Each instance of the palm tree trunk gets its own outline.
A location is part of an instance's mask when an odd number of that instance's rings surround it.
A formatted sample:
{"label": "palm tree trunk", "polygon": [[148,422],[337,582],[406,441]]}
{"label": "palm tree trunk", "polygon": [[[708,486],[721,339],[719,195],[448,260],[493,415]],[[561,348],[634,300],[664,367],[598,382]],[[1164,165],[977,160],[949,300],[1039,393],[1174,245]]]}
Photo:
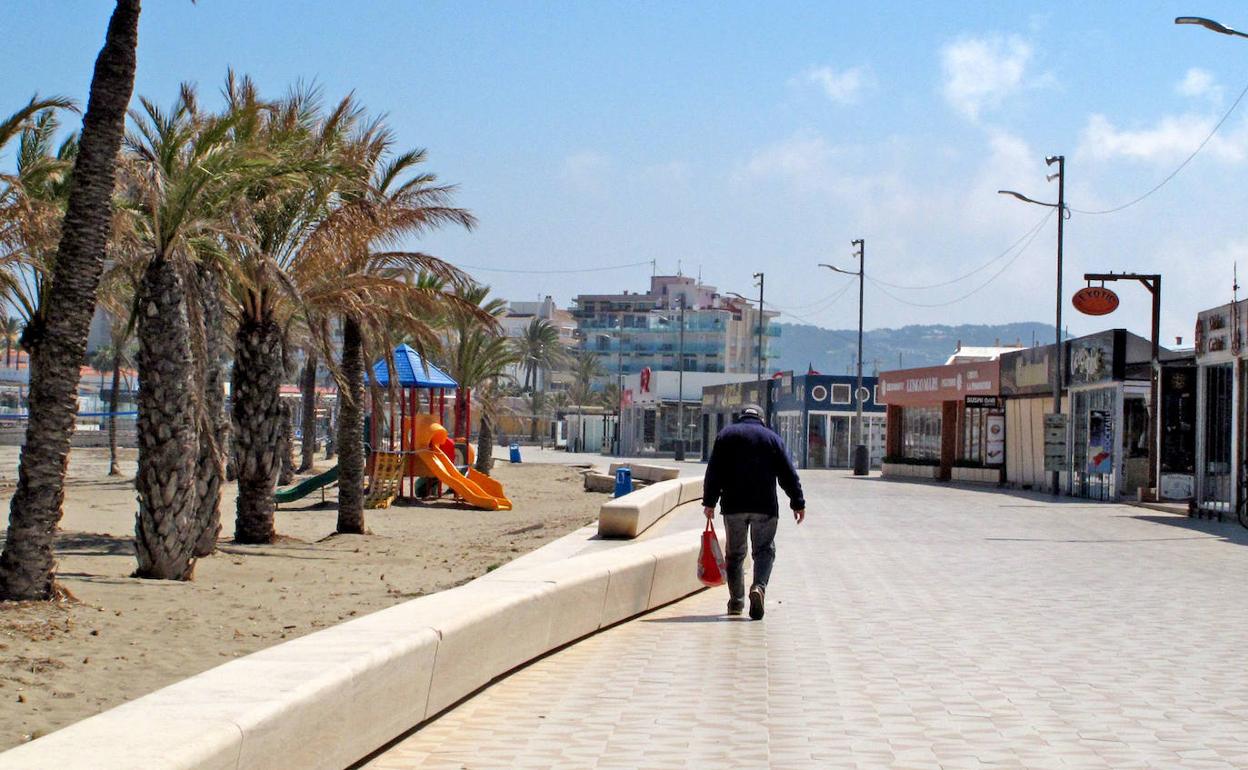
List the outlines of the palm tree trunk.
{"label": "palm tree trunk", "polygon": [[196,507],[197,531],[194,547],[195,557],[204,557],[213,554],[220,532],[220,508],[221,492],[225,479],[226,449],[229,439],[229,421],[224,408],[225,361],[228,341],[224,329],[224,313],[221,302],[221,276],[218,266],[206,261],[197,267],[198,293],[203,330],[202,335],[203,362],[199,367],[197,388],[201,399],[197,472],[197,503]]}
{"label": "palm tree trunk", "polygon": [[330,422],[326,437],[325,445],[325,459],[328,460],[334,459],[337,453],[337,440],[341,397],[335,397],[330,415]]}
{"label": "palm tree trunk", "polygon": [[0,564],[0,599],[48,599],[53,597],[54,578],[53,537],[63,509],[64,483],[75,416],[80,371],[110,230],[117,153],[121,144],[126,111],[133,88],[140,0],[119,0],[109,22],[105,43],[96,61],[67,204],[48,300],[34,323],[28,326],[32,352],[28,427],[20,461],[18,485],[11,502],[9,525]]}
{"label": "palm tree trunk", "polygon": [[316,383],[316,377],[318,362],[315,353],[308,352],[301,381],[302,410],[301,421],[302,425],[301,460],[299,467],[299,472],[308,472],[313,468],[317,436],[316,425],[317,400]]}
{"label": "palm tree trunk", "polygon": [[109,403],[109,445],[110,459],[108,476],[120,476],[120,471],[117,456],[117,437],[116,414],[119,409],[120,373],[121,365],[121,348],[116,348],[114,354],[112,372],[112,388]]}
{"label": "palm tree trunk", "polygon": [[292,410],[286,399],[280,399],[281,423],[280,469],[277,484],[283,486],[288,485],[294,480],[295,464],[293,456],[293,419]]}
{"label": "palm tree trunk", "polygon": [[280,386],[284,373],[280,327],[267,312],[263,318],[246,318],[241,321],[237,332],[233,377],[233,418],[238,484],[235,531],[235,541],[242,543],[268,543],[274,541],[274,491],[281,465],[282,423]]}
{"label": "palm tree trunk", "polygon": [[488,475],[493,466],[492,453],[494,442],[492,422],[483,410],[480,419],[480,428],[478,438],[477,456],[474,466],[478,472]]}
{"label": "palm tree trunk", "polygon": [[346,316],[344,320],[341,367],[344,381],[338,395],[339,407],[337,448],[339,455],[339,499],[336,532],[346,534],[362,534],[366,532],[364,516],[364,477],[365,467],[364,444],[364,365],[361,328],[355,319]]}
{"label": "palm tree trunk", "polygon": [[194,362],[188,354],[190,338],[185,289],[176,266],[159,255],[147,266],[140,289],[138,434],[139,458],[136,485],[139,501],[135,543],[139,578],[189,580],[194,567],[193,549],[198,530],[196,523],[196,476],[197,410],[194,394]]}

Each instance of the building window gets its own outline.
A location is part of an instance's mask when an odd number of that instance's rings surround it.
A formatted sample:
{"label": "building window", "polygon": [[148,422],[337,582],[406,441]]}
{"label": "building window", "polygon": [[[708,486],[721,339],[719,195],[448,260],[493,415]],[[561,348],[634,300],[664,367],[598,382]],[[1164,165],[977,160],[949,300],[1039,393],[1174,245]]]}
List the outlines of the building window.
{"label": "building window", "polygon": [[941,456],[942,409],[938,407],[906,407],[902,409],[902,455],[907,458],[925,460],[939,461]]}
{"label": "building window", "polygon": [[831,404],[850,404],[852,392],[850,384],[833,384],[831,390]]}

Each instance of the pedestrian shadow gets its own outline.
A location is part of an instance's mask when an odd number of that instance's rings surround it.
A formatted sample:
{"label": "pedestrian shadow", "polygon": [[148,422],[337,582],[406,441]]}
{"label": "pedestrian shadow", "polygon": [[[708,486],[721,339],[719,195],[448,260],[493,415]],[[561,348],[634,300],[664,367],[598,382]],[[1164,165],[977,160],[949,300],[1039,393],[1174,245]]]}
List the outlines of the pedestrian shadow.
{"label": "pedestrian shadow", "polygon": [[1124,517],[1184,529],[1190,532],[1199,532],[1209,537],[1188,539],[1204,539],[1215,538],[1238,545],[1248,545],[1248,530],[1233,521],[1218,521],[1211,519],[1161,514],[1149,515],[1123,514]]}
{"label": "pedestrian shadow", "polygon": [[749,622],[748,618],[744,616],[710,615],[687,615],[664,618],[655,618],[645,619],[640,622],[647,623],[672,623],[677,624],[700,623],[741,622]]}

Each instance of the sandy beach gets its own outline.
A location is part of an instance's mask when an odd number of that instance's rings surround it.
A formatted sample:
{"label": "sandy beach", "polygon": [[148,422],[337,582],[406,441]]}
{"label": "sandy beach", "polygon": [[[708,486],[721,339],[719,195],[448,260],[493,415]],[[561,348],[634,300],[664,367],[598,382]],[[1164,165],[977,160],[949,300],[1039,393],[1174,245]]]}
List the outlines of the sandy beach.
{"label": "sandy beach", "polygon": [[[334,490],[324,507],[318,494],[280,509],[276,519],[282,542],[267,546],[233,545],[234,487],[228,484],[223,505],[223,538],[217,553],[199,562],[192,583],[134,580],[133,530],[136,505],[133,487],[134,450],[123,450],[127,477],[107,478],[107,450],[74,449],[59,542],[59,580],[77,602],[0,604],[0,751],[234,658],[399,602],[458,585],[596,519],[598,507],[609,495],[584,492],[578,469],[559,465],[497,463],[494,472],[515,505],[512,511],[479,511],[456,505],[450,500],[366,512],[370,536],[334,536]],[[18,449],[0,447],[0,496],[6,515],[14,483]]]}

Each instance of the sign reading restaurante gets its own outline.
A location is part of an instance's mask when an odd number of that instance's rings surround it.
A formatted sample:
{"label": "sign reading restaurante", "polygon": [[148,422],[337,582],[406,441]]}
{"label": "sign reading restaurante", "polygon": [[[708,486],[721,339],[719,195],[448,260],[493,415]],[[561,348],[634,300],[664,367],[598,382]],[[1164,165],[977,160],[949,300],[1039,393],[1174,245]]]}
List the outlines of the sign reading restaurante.
{"label": "sign reading restaurante", "polygon": [[999,393],[999,364],[995,361],[987,361],[900,370],[880,373],[880,402],[892,406],[915,406],[937,402],[961,400],[973,395],[994,396]]}

